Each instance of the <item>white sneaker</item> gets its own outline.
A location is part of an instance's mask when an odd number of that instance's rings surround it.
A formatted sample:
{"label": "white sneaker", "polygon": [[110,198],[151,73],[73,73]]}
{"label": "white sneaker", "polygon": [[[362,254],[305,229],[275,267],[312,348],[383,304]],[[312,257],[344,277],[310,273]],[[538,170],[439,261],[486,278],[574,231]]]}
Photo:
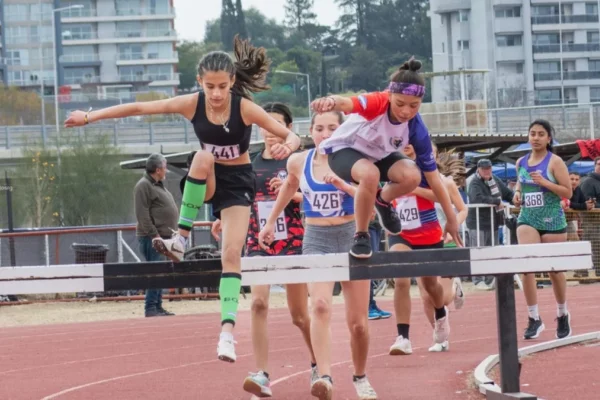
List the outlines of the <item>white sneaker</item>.
{"label": "white sneaker", "polygon": [[449,351],[449,343],[450,342],[446,341],[442,343],[436,343],[428,349],[430,353],[431,352],[444,352]]}
{"label": "white sneaker", "polygon": [[311,395],[321,400],[332,400],[333,388],[332,383],[329,379],[325,378],[319,378],[313,382],[311,386]]}
{"label": "white sneaker", "polygon": [[445,342],[448,340],[450,331],[449,316],[449,311],[446,306],[446,316],[438,320],[435,320],[434,325],[434,331],[433,336],[434,342],[440,344]]}
{"label": "white sneaker", "polygon": [[154,238],[152,241],[152,245],[156,251],[166,256],[176,263],[182,260],[185,252],[185,243],[187,239],[181,236],[178,232],[174,232],[174,233],[171,239]]}
{"label": "white sneaker", "polygon": [[397,338],[394,344],[390,347],[389,354],[392,355],[408,355],[412,354],[412,348],[410,340],[405,338],[401,335],[397,337]]}
{"label": "white sneaker", "polygon": [[360,400],[377,400],[377,395],[371,385],[366,376],[362,378],[353,381],[356,391]]}
{"label": "white sneaker", "polygon": [[455,278],[454,277],[453,284],[455,293],[454,300],[454,305],[456,310],[458,310],[462,308],[464,304],[465,300],[465,294],[462,287],[462,283],[459,277]]}
{"label": "white sneaker", "polygon": [[219,340],[217,350],[218,358],[223,361],[231,362],[232,363],[236,361],[235,344],[236,343],[233,339],[233,336],[230,334],[224,334],[222,333]]}
{"label": "white sneaker", "polygon": [[314,366],[316,367],[311,367],[311,373],[310,380],[311,388],[315,381],[319,379],[318,366]]}

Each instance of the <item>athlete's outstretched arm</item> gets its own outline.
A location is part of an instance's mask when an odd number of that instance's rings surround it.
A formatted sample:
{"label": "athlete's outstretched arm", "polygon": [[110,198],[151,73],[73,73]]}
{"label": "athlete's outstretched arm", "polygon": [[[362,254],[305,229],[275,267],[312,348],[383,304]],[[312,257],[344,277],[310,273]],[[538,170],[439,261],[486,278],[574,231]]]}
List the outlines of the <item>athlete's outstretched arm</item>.
{"label": "athlete's outstretched arm", "polygon": [[306,156],[306,152],[293,154],[288,160],[287,165],[288,176],[284,181],[278,193],[277,198],[269,215],[265,224],[259,233],[258,238],[259,245],[264,249],[268,249],[268,245],[272,243],[274,239],[274,229],[277,218],[297,193],[300,185],[300,178],[302,171],[302,167]]}
{"label": "athlete's outstretched arm", "polygon": [[179,114],[188,119],[192,119],[197,101],[198,94],[188,94],[162,100],[143,102],[138,102],[123,104],[89,112],[77,110],[70,113],[69,117],[65,120],[64,125],[66,128],[81,126],[102,120],[124,118],[132,116],[159,114]]}
{"label": "athlete's outstretched arm", "polygon": [[338,111],[346,113],[350,113],[353,111],[354,105],[350,97],[344,97],[337,95],[333,95],[325,97],[316,99],[311,103],[311,107],[314,111],[318,113],[322,113],[332,111]]}
{"label": "athlete's outstretched arm", "polygon": [[287,157],[292,153],[299,149],[301,142],[299,137],[294,133],[278,122],[273,118],[262,108],[248,99],[242,99],[241,108],[242,118],[247,125],[255,124],[269,132],[285,140],[284,145],[276,144],[272,146],[270,150],[274,159],[283,159]]}

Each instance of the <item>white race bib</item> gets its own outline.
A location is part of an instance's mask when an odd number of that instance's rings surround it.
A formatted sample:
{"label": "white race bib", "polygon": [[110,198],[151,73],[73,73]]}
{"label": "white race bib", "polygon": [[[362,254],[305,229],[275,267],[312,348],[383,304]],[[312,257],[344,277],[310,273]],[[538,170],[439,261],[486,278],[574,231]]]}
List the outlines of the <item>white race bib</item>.
{"label": "white race bib", "polygon": [[[258,214],[260,229],[264,227],[268,218],[271,213],[275,203],[275,201],[264,201],[257,203],[258,207]],[[287,229],[284,212],[282,211],[278,217],[275,224],[275,235],[274,240],[284,240],[288,237],[287,233]]]}
{"label": "white race bib", "polygon": [[534,192],[532,193],[524,193],[524,207],[527,208],[534,208],[543,207],[544,205],[544,197],[542,192]]}
{"label": "white race bib", "polygon": [[216,160],[230,160],[238,158],[240,155],[240,149],[239,145],[219,146],[214,145],[206,143],[204,145],[205,150],[212,153]]}
{"label": "white race bib", "polygon": [[403,230],[413,230],[419,228],[423,224],[421,224],[419,212],[417,204],[417,200],[415,196],[409,196],[397,200],[397,205],[396,209],[401,221]]}
{"label": "white race bib", "polygon": [[311,201],[311,207],[313,211],[317,212],[326,213],[331,213],[343,210],[342,209],[342,197],[341,193],[336,191],[337,192],[314,192]]}

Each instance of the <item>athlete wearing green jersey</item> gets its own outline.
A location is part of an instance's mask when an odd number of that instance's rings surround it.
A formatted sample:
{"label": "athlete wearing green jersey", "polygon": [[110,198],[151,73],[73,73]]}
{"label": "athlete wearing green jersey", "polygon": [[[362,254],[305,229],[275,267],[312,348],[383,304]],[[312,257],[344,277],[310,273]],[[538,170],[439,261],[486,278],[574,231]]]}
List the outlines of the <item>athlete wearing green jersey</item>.
{"label": "athlete wearing green jersey", "polygon": [[[549,122],[542,120],[536,120],[529,126],[529,141],[532,151],[518,160],[516,166],[518,178],[513,203],[521,208],[518,219],[517,238],[519,244],[528,244],[562,242],[567,241],[566,218],[560,203],[561,198],[571,198],[572,192],[567,166],[561,158],[552,153],[552,145],[553,129]],[[523,286],[529,313],[529,322],[524,334],[524,339],[533,339],[538,337],[545,327],[539,315],[537,300],[537,288],[534,274],[525,274],[523,278]],[[549,273],[558,307],[556,338],[563,338],[571,335],[570,316],[566,304],[566,278],[564,273]]]}

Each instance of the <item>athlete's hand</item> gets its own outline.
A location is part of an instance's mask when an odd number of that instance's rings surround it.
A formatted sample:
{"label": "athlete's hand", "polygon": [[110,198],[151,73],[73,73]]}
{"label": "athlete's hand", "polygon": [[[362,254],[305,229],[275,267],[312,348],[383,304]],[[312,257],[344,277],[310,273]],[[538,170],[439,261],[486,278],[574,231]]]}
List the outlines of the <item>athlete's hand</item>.
{"label": "athlete's hand", "polygon": [[520,191],[516,191],[514,194],[513,199],[513,205],[517,207],[520,207],[521,205],[521,201],[522,201],[521,197],[521,193]]}
{"label": "athlete's hand", "polygon": [[83,111],[77,110],[76,111],[72,111],[69,115],[69,117],[65,120],[64,125],[67,128],[73,127],[84,126],[85,124],[85,116],[87,113]]}
{"label": "athlete's hand", "polygon": [[545,187],[547,182],[548,182],[542,175],[540,172],[536,171],[534,173],[533,171],[530,175],[533,181],[536,185],[541,185],[539,186]]}
{"label": "athlete's hand", "polygon": [[274,192],[274,194],[278,194],[279,191],[284,181],[277,177],[273,178],[269,181],[269,187],[272,192]]}
{"label": "athlete's hand", "polygon": [[453,239],[451,235],[450,234],[446,234],[444,240],[444,244],[452,243],[453,241]]}
{"label": "athlete's hand", "polygon": [[311,107],[315,112],[320,113],[328,112],[333,110],[335,106],[335,100],[331,97],[327,97],[323,98],[319,98],[315,100],[311,103]]}
{"label": "athlete's hand", "polygon": [[259,233],[258,240],[260,246],[265,250],[269,250],[269,247],[274,240],[275,233],[275,229],[274,224],[270,224],[267,222],[264,226]]}
{"label": "athlete's hand", "polygon": [[274,159],[279,160],[285,159],[289,157],[289,156],[292,152],[290,148],[287,145],[279,143],[277,143],[270,147],[271,154]]}
{"label": "athlete's hand", "polygon": [[455,216],[451,216],[453,217],[447,219],[447,221],[445,225],[444,234],[443,232],[444,238],[449,233],[454,240],[454,241],[458,247],[464,247],[464,245],[462,241],[462,239],[459,233],[459,226],[458,224]]}
{"label": "athlete's hand", "polygon": [[328,173],[324,175],[323,181],[328,184],[331,184],[338,189],[343,191],[346,183],[343,180],[333,173]]}
{"label": "athlete's hand", "polygon": [[211,227],[211,233],[215,240],[220,241],[220,234],[222,229],[221,225],[221,221],[222,220],[218,219],[214,221]]}

